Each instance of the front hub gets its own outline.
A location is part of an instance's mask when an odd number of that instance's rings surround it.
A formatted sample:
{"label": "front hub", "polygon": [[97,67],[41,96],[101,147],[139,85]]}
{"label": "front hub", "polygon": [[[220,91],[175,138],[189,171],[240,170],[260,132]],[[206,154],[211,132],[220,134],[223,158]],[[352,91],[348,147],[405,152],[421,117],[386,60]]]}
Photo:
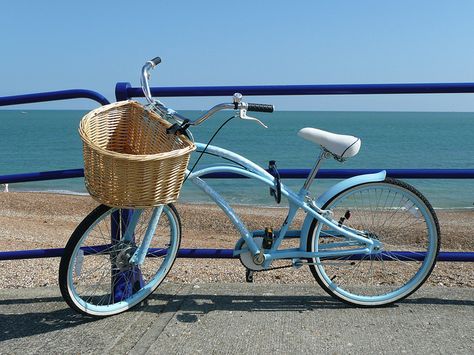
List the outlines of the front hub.
{"label": "front hub", "polygon": [[117,268],[122,272],[126,271],[131,269],[133,265],[130,262],[130,260],[134,254],[137,248],[133,243],[124,241],[120,241],[122,242],[117,243],[113,248],[112,254],[114,263]]}

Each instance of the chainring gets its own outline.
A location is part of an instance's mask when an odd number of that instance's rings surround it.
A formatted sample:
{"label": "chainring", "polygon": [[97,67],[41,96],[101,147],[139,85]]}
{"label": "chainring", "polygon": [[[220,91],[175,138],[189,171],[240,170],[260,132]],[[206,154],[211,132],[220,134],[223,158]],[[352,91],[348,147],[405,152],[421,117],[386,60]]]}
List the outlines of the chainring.
{"label": "chainring", "polygon": [[[264,270],[262,265],[259,265],[254,262],[253,256],[249,249],[247,251],[240,253],[239,257],[241,262],[243,266],[250,270],[255,271],[259,271]],[[263,237],[258,236],[253,238],[258,248],[261,249],[263,242]],[[247,248],[246,242],[245,244],[244,242],[241,248],[243,249]]]}

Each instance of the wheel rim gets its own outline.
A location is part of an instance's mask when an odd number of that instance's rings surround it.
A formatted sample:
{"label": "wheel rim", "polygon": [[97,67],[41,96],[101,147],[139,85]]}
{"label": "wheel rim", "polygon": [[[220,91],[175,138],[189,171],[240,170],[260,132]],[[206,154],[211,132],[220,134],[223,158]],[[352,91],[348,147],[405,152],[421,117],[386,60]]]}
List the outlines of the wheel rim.
{"label": "wheel rim", "polygon": [[[364,305],[373,305],[391,303],[408,295],[417,289],[430,273],[435,261],[438,248],[436,223],[424,202],[413,192],[399,186],[385,183],[373,183],[347,190],[324,207],[334,211],[334,220],[339,221],[345,214],[347,210],[352,211],[349,219],[344,220],[344,225],[363,231],[369,231],[382,242],[383,250],[371,256],[366,255],[357,260],[347,257],[323,260],[319,258],[314,259],[316,272],[323,285],[338,297],[349,302]],[[333,232],[320,224],[315,232],[318,237],[313,239],[312,250],[317,251],[326,248],[333,243],[345,240],[336,236]],[[409,252],[404,254],[394,253],[399,251]],[[348,247],[330,248],[342,250]],[[421,261],[413,260],[422,257]]]}
{"label": "wheel rim", "polygon": [[68,290],[72,300],[78,308],[91,315],[108,315],[115,314],[134,306],[152,293],[165,277],[174,262],[179,246],[179,225],[171,208],[165,206],[151,243],[150,248],[154,253],[149,253],[140,267],[133,267],[127,264],[127,256],[131,256],[136,248],[141,242],[146,230],[152,209],[145,209],[137,224],[134,235],[134,243],[111,242],[111,229],[112,219],[118,227],[120,235],[122,236],[125,228],[123,213],[118,209],[109,209],[93,222],[77,243],[69,262],[68,273]]}

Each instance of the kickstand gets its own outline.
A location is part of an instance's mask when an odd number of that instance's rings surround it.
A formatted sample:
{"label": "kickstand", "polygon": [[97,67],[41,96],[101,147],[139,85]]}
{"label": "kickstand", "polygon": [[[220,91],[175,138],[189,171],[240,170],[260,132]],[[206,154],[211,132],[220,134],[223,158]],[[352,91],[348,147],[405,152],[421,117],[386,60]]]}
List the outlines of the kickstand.
{"label": "kickstand", "polygon": [[249,269],[246,269],[246,282],[251,283],[255,282],[254,281],[254,271]]}

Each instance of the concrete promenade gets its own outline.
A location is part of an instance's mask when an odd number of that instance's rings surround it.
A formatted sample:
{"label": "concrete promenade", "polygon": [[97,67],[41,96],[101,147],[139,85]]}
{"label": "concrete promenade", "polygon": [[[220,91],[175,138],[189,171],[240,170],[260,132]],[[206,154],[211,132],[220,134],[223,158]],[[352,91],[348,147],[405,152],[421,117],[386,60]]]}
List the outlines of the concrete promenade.
{"label": "concrete promenade", "polygon": [[118,316],[97,320],[92,320],[75,314],[63,301],[57,288],[15,289],[0,290],[0,354],[40,353],[45,354],[111,353],[152,354],[254,354],[258,353],[307,354],[378,354],[382,353],[393,354],[407,353],[418,354],[474,354],[474,289],[464,288],[424,287],[406,300],[388,308],[360,309],[347,306],[331,298],[316,286],[304,285],[236,284],[215,283],[194,285],[166,283],[150,298],[147,304]]}

